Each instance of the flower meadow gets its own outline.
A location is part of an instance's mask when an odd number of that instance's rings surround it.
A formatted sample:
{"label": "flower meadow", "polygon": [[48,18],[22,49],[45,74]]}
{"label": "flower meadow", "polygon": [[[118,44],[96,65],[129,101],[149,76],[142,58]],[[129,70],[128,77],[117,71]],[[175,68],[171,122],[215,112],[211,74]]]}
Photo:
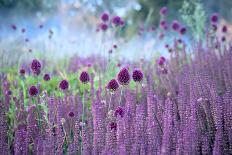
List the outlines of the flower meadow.
{"label": "flower meadow", "polygon": [[[187,43],[184,38],[186,33],[190,33],[187,27],[176,20],[168,23],[165,15],[169,12],[166,6],[160,9],[161,20],[159,24],[160,30],[157,39],[164,39],[167,33],[175,33],[171,44],[165,44],[164,49],[168,54],[159,56],[153,59],[144,59],[133,61],[121,60],[110,55],[120,49],[120,44],[114,44],[108,52],[102,53],[101,57],[90,56],[89,58],[73,57],[65,62],[66,66],[61,69],[49,66],[53,63],[42,57],[34,57],[26,62],[1,72],[0,77],[0,155],[6,155],[10,154],[21,155],[39,154],[46,155],[60,155],[64,154],[71,155],[154,155],[158,154],[167,155],[177,154],[182,155],[207,154],[222,155],[232,154],[232,45],[227,39],[227,26],[219,27],[219,14],[215,13],[211,15],[204,37],[199,41],[191,40]],[[98,18],[101,22],[97,27],[97,33],[104,33],[110,29],[118,30],[127,24],[120,16],[112,16],[105,12]],[[17,25],[11,25],[12,30],[17,30]],[[145,30],[139,29],[139,35]],[[217,36],[218,31],[223,36]],[[49,32],[51,36],[54,32]],[[26,29],[21,31],[25,33]]]}

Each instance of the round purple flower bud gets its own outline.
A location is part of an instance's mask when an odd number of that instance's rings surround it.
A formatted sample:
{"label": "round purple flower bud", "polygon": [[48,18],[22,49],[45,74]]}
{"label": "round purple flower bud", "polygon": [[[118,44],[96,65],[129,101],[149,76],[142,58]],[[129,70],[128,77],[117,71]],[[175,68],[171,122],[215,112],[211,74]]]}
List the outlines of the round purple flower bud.
{"label": "round purple flower bud", "polygon": [[25,71],[26,73],[25,69],[21,68],[19,72],[21,76],[22,74],[22,76],[25,75]]}
{"label": "round purple flower bud", "polygon": [[100,27],[102,31],[106,31],[108,29],[108,25],[104,23],[102,23],[101,22]]}
{"label": "round purple flower bud", "polygon": [[12,24],[11,27],[13,30],[17,30],[17,26],[14,24]]}
{"label": "round purple flower bud", "polygon": [[25,33],[26,31],[25,27],[24,29],[23,27],[21,30],[22,33]]}
{"label": "round purple flower bud", "polygon": [[159,66],[163,66],[166,60],[165,57],[161,56],[158,61]]}
{"label": "round purple flower bud", "polygon": [[32,97],[36,96],[37,94],[38,96],[38,90],[35,86],[31,86],[29,89],[29,95]]}
{"label": "round purple flower bud", "polygon": [[31,64],[31,68],[32,72],[36,74],[37,76],[40,72],[41,66],[40,62],[36,59],[34,59]]}
{"label": "round purple flower bud", "polygon": [[101,15],[101,19],[103,22],[107,22],[109,19],[109,14],[108,13],[104,13]]}
{"label": "round purple flower bud", "polygon": [[112,24],[115,26],[119,26],[121,21],[121,18],[118,16],[114,16],[112,19]]}
{"label": "round purple flower bud", "polygon": [[116,91],[119,87],[119,86],[118,82],[114,79],[113,79],[109,81],[106,87],[108,89],[113,92],[114,91]]}
{"label": "round purple flower bud", "polygon": [[120,116],[122,118],[124,115],[124,111],[122,107],[117,107],[117,108],[114,113],[115,118],[116,117]]}
{"label": "round purple flower bud", "polygon": [[74,116],[74,112],[70,111],[68,114],[69,117],[73,118]]}
{"label": "round purple flower bud", "polygon": [[45,74],[43,78],[45,82],[46,81],[49,81],[50,79],[50,75],[49,74]]}
{"label": "round purple flower bud", "polygon": [[115,45],[114,43],[113,48],[115,48],[116,50],[117,46],[116,43]]}
{"label": "round purple flower bud", "polygon": [[62,80],[59,84],[59,88],[62,90],[67,90],[69,86],[69,84],[67,80]]}
{"label": "round purple flower bud", "polygon": [[217,25],[216,24],[212,24],[211,26],[213,31],[217,31]]}
{"label": "round purple flower bud", "polygon": [[178,31],[180,26],[178,21],[174,20],[172,23],[172,28],[174,31]]}
{"label": "round purple flower bud", "polygon": [[161,20],[160,23],[160,27],[162,28],[167,25],[167,24],[166,20]]}
{"label": "round purple flower bud", "polygon": [[165,48],[169,49],[167,48],[169,48],[169,44],[165,44]]}
{"label": "round purple flower bud", "polygon": [[81,72],[81,73],[79,78],[81,82],[85,84],[89,82],[90,78],[88,72],[85,71]]}
{"label": "round purple flower bud", "polygon": [[141,82],[143,79],[143,73],[141,72],[142,71],[137,69],[133,71],[133,75],[132,76],[134,81],[137,82]]}
{"label": "round purple flower bud", "polygon": [[111,130],[115,130],[116,132],[117,128],[117,124],[115,122],[111,122],[110,124],[110,128]]}
{"label": "round purple flower bud", "polygon": [[225,33],[227,33],[227,26],[225,24],[222,28],[222,32]]}
{"label": "round purple flower bud", "polygon": [[165,16],[166,15],[168,10],[166,6],[162,7],[160,10],[160,14],[161,16]]}
{"label": "round purple flower bud", "polygon": [[186,27],[181,27],[179,31],[180,34],[183,35],[185,34],[187,30]]}
{"label": "round purple flower bud", "polygon": [[118,74],[117,79],[119,83],[119,84],[124,85],[128,85],[130,81],[130,75],[128,69],[124,67],[125,68],[122,68]]}
{"label": "round purple flower bud", "polygon": [[217,23],[218,21],[218,13],[213,13],[211,16],[211,22],[213,23]]}
{"label": "round purple flower bud", "polygon": [[125,24],[124,20],[121,19],[120,21],[120,25],[122,28]]}
{"label": "round purple flower bud", "polygon": [[222,36],[221,41],[224,42],[226,41],[226,37],[224,36]]}

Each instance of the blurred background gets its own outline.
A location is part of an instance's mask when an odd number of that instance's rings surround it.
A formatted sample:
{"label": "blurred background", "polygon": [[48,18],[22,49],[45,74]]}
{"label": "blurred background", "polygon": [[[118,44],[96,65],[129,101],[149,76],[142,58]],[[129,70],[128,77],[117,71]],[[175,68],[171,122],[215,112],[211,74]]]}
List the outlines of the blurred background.
{"label": "blurred background", "polygon": [[[167,20],[172,21],[177,20],[187,27],[188,34],[184,39],[187,41],[194,38],[198,39],[202,36],[205,29],[205,24],[209,23],[209,16],[215,12],[219,12],[220,23],[228,25],[228,29],[231,29],[232,0],[171,0],[0,0],[0,32],[1,58],[15,60],[14,57],[17,59],[26,53],[26,58],[47,54],[51,56],[63,57],[72,54],[78,54],[82,56],[87,56],[101,51],[102,42],[104,42],[104,50],[107,51],[111,49],[112,44],[118,44],[122,57],[132,59],[148,58],[154,55],[165,53],[164,45],[170,42],[170,36],[164,41],[156,41],[160,34],[159,26],[160,18],[159,10],[164,6],[167,6],[168,10]],[[113,30],[107,34],[102,40],[102,34],[97,33],[97,29],[100,22],[100,17],[103,12],[108,12],[111,16],[118,15],[125,21],[125,25],[115,37]],[[152,33],[147,33],[149,29],[153,29]],[[33,53],[31,56],[28,56],[28,52]],[[173,33],[166,34],[173,36]]]}

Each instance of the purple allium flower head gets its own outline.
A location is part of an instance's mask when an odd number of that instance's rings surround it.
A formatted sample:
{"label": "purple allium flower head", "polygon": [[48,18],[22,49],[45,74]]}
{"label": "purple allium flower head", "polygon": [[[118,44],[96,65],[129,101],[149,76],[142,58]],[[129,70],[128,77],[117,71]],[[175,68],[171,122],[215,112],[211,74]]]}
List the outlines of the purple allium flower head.
{"label": "purple allium flower head", "polygon": [[33,59],[32,63],[31,64],[31,68],[32,72],[36,74],[37,76],[38,74],[39,73],[40,73],[41,66],[40,62],[36,59]]}
{"label": "purple allium flower head", "polygon": [[101,19],[103,22],[107,22],[109,19],[109,14],[105,12],[101,15]]}
{"label": "purple allium flower head", "polygon": [[59,84],[59,88],[62,90],[67,90],[69,86],[69,84],[67,80],[62,80]]}
{"label": "purple allium flower head", "polygon": [[125,24],[124,20],[121,19],[120,21],[120,25],[122,28]]}
{"label": "purple allium flower head", "polygon": [[68,114],[69,117],[73,118],[74,116],[74,112],[70,111]]}
{"label": "purple allium flower head", "polygon": [[213,13],[211,16],[211,20],[210,18],[211,22],[212,23],[217,23],[218,21],[218,13]]}
{"label": "purple allium flower head", "polygon": [[108,25],[104,23],[102,23],[101,22],[100,27],[102,31],[106,31],[108,29]]}
{"label": "purple allium flower head", "polygon": [[114,43],[113,48],[115,48],[116,50],[117,46],[116,43],[115,45]]}
{"label": "purple allium flower head", "polygon": [[79,78],[81,82],[85,84],[89,82],[90,80],[90,78],[88,72],[84,71],[82,71]]}
{"label": "purple allium flower head", "polygon": [[161,66],[163,66],[166,60],[165,57],[161,56],[158,61],[158,65]]}
{"label": "purple allium flower head", "polygon": [[36,96],[37,94],[38,96],[38,88],[37,90],[36,86],[31,86],[29,89],[29,95],[32,97]]}
{"label": "purple allium flower head", "polygon": [[211,26],[213,31],[217,31],[217,25],[216,24],[212,24]]}
{"label": "purple allium flower head", "polygon": [[45,74],[43,78],[45,81],[49,81],[50,79],[50,75],[49,74]]}
{"label": "purple allium flower head", "polygon": [[160,27],[164,28],[162,27],[164,26],[167,24],[166,20],[161,20],[160,23]]}
{"label": "purple allium flower head", "polygon": [[222,32],[225,33],[227,33],[227,26],[225,24],[222,28]]}
{"label": "purple allium flower head", "polygon": [[19,72],[21,76],[22,75],[25,75],[25,71],[26,73],[25,69],[21,68]]}
{"label": "purple allium flower head", "polygon": [[119,87],[119,85],[117,81],[115,80],[117,79],[113,79],[109,81],[106,87],[108,89],[113,92],[114,91],[116,91]]}
{"label": "purple allium flower head", "polygon": [[168,10],[166,6],[162,7],[160,10],[160,14],[161,16],[165,16],[166,15]]}
{"label": "purple allium flower head", "polygon": [[226,37],[224,36],[222,36],[221,41],[224,42],[226,41]]}
{"label": "purple allium flower head", "polygon": [[14,24],[12,24],[11,27],[13,30],[17,30],[17,26]]}
{"label": "purple allium flower head", "polygon": [[115,122],[111,122],[110,125],[110,129],[113,130],[117,130],[117,124]]}
{"label": "purple allium flower head", "polygon": [[121,18],[118,16],[114,16],[112,19],[112,24],[115,26],[119,26],[121,21]]}
{"label": "purple allium flower head", "polygon": [[174,31],[178,31],[180,26],[178,21],[174,20],[172,23],[172,28]]}
{"label": "purple allium flower head", "polygon": [[128,85],[130,81],[130,75],[128,70],[125,66],[124,68],[122,68],[118,74],[117,79],[119,83],[119,84],[124,85]]}
{"label": "purple allium flower head", "polygon": [[182,36],[183,35],[185,34],[187,30],[186,27],[184,27],[184,26],[180,28],[179,32]]}
{"label": "purple allium flower head", "polygon": [[143,74],[141,70],[140,70],[137,69],[133,71],[133,75],[132,76],[134,81],[137,82],[141,82],[143,79]]}
{"label": "purple allium flower head", "polygon": [[22,33],[25,33],[26,31],[25,27],[24,29],[23,27],[21,30]]}
{"label": "purple allium flower head", "polygon": [[167,48],[169,48],[169,44],[165,44],[165,48],[169,49]]}
{"label": "purple allium flower head", "polygon": [[124,111],[122,107],[117,107],[117,108],[114,113],[114,116],[117,117],[119,116],[122,117],[124,116]]}

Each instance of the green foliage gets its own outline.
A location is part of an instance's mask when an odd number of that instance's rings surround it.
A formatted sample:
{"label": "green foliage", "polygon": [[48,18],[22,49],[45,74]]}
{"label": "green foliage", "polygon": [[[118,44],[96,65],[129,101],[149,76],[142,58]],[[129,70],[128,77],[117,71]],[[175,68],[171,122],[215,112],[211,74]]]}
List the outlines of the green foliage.
{"label": "green foliage", "polygon": [[195,0],[189,1],[185,0],[181,9],[180,8],[181,17],[183,20],[187,25],[190,29],[191,34],[195,34],[191,36],[198,41],[203,37],[205,28],[206,16],[202,3],[201,4],[200,0]]}

